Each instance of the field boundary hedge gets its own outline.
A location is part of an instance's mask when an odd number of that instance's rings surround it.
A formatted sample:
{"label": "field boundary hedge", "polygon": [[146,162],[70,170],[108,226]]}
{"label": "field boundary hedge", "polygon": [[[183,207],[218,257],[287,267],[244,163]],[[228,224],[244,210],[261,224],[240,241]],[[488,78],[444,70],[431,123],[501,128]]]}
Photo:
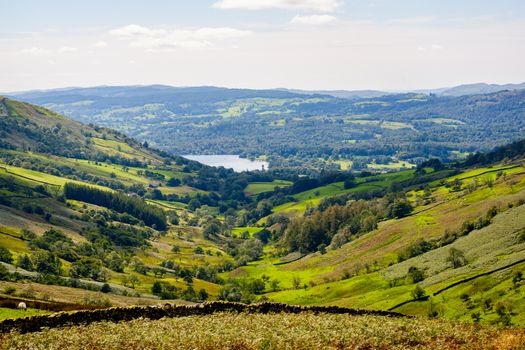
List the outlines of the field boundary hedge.
{"label": "field boundary hedge", "polygon": [[246,304],[230,302],[220,302],[214,301],[191,305],[178,305],[168,304],[156,306],[144,306],[122,307],[94,310],[83,310],[71,312],[61,312],[49,315],[41,315],[23,318],[3,320],[0,324],[0,332],[4,333],[13,331],[23,333],[40,331],[45,328],[82,325],[104,321],[114,322],[127,321],[140,318],[145,318],[156,320],[166,317],[180,317],[198,315],[207,315],[220,312],[255,313],[300,313],[305,312],[354,315],[369,315],[395,317],[411,317],[395,312],[344,308],[336,306],[302,306],[268,302],[256,304]]}

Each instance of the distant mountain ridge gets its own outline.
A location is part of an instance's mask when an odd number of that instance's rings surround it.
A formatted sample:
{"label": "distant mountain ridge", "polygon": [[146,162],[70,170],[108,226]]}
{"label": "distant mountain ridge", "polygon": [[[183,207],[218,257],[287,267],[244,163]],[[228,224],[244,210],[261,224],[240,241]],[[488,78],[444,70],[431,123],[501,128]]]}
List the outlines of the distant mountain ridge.
{"label": "distant mountain ridge", "polygon": [[198,95],[206,95],[211,98],[226,99],[235,99],[259,97],[264,98],[288,98],[310,96],[327,96],[339,98],[356,100],[360,99],[375,98],[403,93],[418,93],[433,94],[441,96],[462,96],[493,93],[508,90],[518,90],[525,89],[525,82],[521,83],[497,84],[480,83],[464,84],[456,86],[432,89],[421,89],[393,91],[386,91],[370,89],[356,90],[339,89],[335,90],[312,90],[283,88],[267,89],[257,89],[229,88],[213,86],[186,86],[179,87],[159,84],[147,85],[76,87],[22,91],[7,93],[0,93],[0,95],[9,96],[35,103],[48,102],[51,96],[56,104],[59,98],[62,102],[82,96],[86,97],[109,98],[135,97],[156,96],[163,103],[167,97],[177,99]]}
{"label": "distant mountain ridge", "polygon": [[466,84],[446,89],[433,90],[435,94],[446,96],[460,96],[493,93],[508,90],[510,91],[515,90],[520,90],[525,89],[525,82],[518,84],[502,84],[504,85],[482,83]]}

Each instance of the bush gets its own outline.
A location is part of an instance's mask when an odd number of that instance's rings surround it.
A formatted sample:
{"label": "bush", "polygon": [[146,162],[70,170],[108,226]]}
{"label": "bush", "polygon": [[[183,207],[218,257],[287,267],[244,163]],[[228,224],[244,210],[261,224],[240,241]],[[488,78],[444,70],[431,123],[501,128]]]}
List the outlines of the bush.
{"label": "bush", "polygon": [[418,285],[417,285],[413,291],[411,293],[412,298],[415,300],[420,299],[426,296],[426,294],[425,290]]}
{"label": "bush", "polygon": [[455,248],[450,248],[449,252],[449,256],[447,257],[447,261],[451,263],[453,267],[454,268],[458,268],[466,265],[468,262],[464,255],[462,251]]}
{"label": "bush", "polygon": [[12,295],[16,292],[16,288],[12,287],[6,287],[4,290],[4,294],[11,295]]}
{"label": "bush", "polygon": [[424,280],[425,278],[424,271],[421,270],[416,267],[412,266],[411,266],[408,271],[407,277],[413,282],[411,283],[417,283]]}
{"label": "bush", "polygon": [[102,307],[109,307],[112,305],[109,299],[105,298],[101,298],[96,296],[90,295],[85,295],[81,301],[81,304],[89,306]]}
{"label": "bush", "polygon": [[11,264],[13,261],[13,257],[10,251],[4,247],[1,247],[0,245],[0,261]]}
{"label": "bush", "polygon": [[108,283],[104,283],[102,287],[101,288],[101,292],[106,293],[112,292],[110,291],[112,290],[109,284]]}

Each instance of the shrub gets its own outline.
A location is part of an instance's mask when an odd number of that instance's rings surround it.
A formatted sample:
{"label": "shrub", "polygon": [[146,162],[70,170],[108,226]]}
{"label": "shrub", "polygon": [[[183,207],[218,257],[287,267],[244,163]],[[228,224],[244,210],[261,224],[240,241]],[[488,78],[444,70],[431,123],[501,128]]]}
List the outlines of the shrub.
{"label": "shrub", "polygon": [[112,290],[109,284],[108,283],[104,283],[102,287],[101,288],[101,292],[106,293],[112,292],[110,291]]}
{"label": "shrub", "polygon": [[412,282],[413,283],[417,283],[424,280],[425,278],[424,271],[423,271],[416,267],[412,266],[410,266],[408,272],[407,276]]}
{"label": "shrub", "polygon": [[447,261],[451,263],[453,267],[454,268],[458,268],[466,265],[468,262],[464,255],[464,254],[461,250],[454,248],[450,248],[449,252],[449,256],[447,257]]}
{"label": "shrub", "polygon": [[8,295],[12,295],[16,292],[16,288],[12,287],[7,287],[4,289],[4,293]]}
{"label": "shrub", "polygon": [[93,295],[85,295],[81,301],[81,304],[89,306],[102,307],[109,307],[112,305],[109,299],[105,298],[101,298]]}
{"label": "shrub", "polygon": [[292,285],[294,289],[299,289],[301,286],[301,280],[298,276],[294,276],[292,280]]}
{"label": "shrub", "polygon": [[13,257],[10,251],[4,247],[1,247],[0,245],[0,261],[11,264],[13,261]]}
{"label": "shrub", "polygon": [[416,300],[419,299],[420,299],[426,296],[426,291],[418,285],[417,285],[413,291],[411,293],[412,298]]}

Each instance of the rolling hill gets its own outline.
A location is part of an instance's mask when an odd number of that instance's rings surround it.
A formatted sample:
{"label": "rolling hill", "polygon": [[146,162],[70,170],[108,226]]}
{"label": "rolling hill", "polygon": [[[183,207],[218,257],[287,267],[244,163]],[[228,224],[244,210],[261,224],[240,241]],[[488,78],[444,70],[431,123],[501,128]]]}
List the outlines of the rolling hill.
{"label": "rolling hill", "polygon": [[375,94],[353,99],[334,97],[328,93],[307,94],[281,90],[250,90],[207,87],[179,88],[160,86],[79,88],[21,93],[16,98],[48,107],[76,120],[113,128],[164,150],[179,154],[238,154],[245,157],[267,157],[271,167],[306,170],[339,169],[344,164],[358,170],[381,165],[401,168],[400,163],[415,164],[427,158],[460,159],[468,152],[483,151],[519,139],[523,134],[524,109],[522,102],[525,92],[520,86],[498,87],[476,85],[460,87],[437,94],[429,93]]}
{"label": "rolling hill", "polygon": [[[0,285],[1,297],[7,300],[24,300],[36,309],[50,307],[96,308],[110,305],[153,304],[162,299],[182,303],[213,299],[249,302],[268,300],[305,305],[333,305],[374,310],[392,310],[409,315],[440,317],[472,322],[523,325],[525,282],[522,271],[525,265],[525,179],[523,141],[498,148],[491,153],[471,155],[464,162],[444,164],[433,158],[412,169],[389,173],[369,173],[327,172],[315,178],[284,172],[235,173],[230,170],[209,167],[164,153],[104,127],[80,124],[42,108],[3,97],[0,121],[4,127],[0,156]],[[480,96],[469,101],[478,104]]]}

